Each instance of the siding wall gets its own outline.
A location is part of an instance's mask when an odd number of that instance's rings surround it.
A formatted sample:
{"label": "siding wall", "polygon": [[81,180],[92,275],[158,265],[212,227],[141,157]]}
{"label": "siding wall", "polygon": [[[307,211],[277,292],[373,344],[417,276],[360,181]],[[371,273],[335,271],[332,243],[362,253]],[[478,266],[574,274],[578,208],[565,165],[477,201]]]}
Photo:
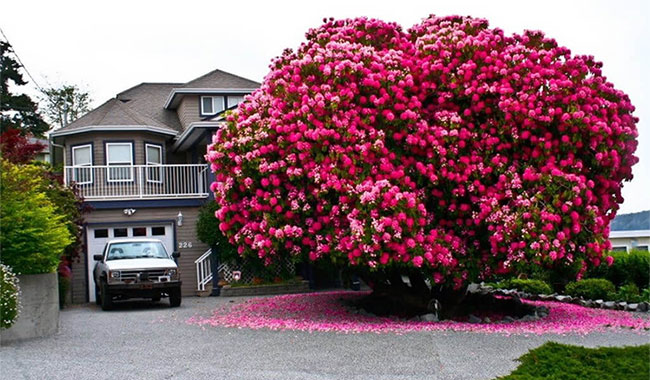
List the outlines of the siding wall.
{"label": "siding wall", "polygon": [[185,95],[178,106],[177,111],[178,117],[184,129],[187,129],[190,123],[200,121],[199,96],[197,95]]}
{"label": "siding wall", "polygon": [[93,143],[93,165],[106,165],[105,152],[105,143],[117,141],[126,142],[132,142],[135,150],[134,161],[135,165],[145,165],[145,143],[153,143],[163,145],[165,153],[169,151],[164,137],[160,135],[144,132],[131,131],[131,132],[104,132],[95,133],[84,133],[67,137],[65,141],[66,151],[66,165],[72,165],[72,147],[78,145]]}
{"label": "siding wall", "polygon": [[[179,261],[179,268],[181,272],[182,292],[184,296],[196,295],[196,271],[194,261],[205,252],[208,248],[204,243],[200,242],[196,236],[196,224],[199,207],[166,207],[164,208],[143,208],[137,209],[136,213],[129,217],[123,214],[123,208],[112,210],[96,210],[86,215],[86,223],[132,223],[140,221],[152,221],[175,220],[180,210],[183,215],[183,226],[174,226],[176,234],[176,248],[181,254]],[[88,255],[85,251],[80,260],[72,265],[72,303],[84,303],[88,300],[87,292],[86,271]],[[178,248],[178,242],[192,242],[192,248]]]}
{"label": "siding wall", "polygon": [[628,251],[628,252],[638,246],[643,246],[647,247],[650,246],[650,237],[636,237],[634,238],[611,238],[609,239],[613,247],[619,247],[626,246]]}

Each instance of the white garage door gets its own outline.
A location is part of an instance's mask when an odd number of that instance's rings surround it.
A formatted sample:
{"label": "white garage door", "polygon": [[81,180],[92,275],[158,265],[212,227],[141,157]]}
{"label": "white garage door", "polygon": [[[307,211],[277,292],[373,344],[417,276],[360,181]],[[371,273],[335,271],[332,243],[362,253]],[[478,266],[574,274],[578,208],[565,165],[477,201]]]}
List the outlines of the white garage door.
{"label": "white garage door", "polygon": [[89,297],[91,302],[95,302],[95,284],[93,276],[93,272],[95,264],[93,257],[96,254],[102,254],[107,241],[113,239],[136,237],[148,237],[161,240],[169,253],[174,252],[173,224],[163,224],[142,225],[124,226],[126,225],[93,227],[87,227],[87,255],[89,286]]}

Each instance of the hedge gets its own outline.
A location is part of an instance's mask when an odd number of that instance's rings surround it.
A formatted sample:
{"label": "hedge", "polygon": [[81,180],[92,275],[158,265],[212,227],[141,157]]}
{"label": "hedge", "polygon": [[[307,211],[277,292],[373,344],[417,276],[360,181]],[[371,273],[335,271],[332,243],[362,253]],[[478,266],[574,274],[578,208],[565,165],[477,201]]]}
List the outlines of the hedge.
{"label": "hedge", "polygon": [[602,299],[607,300],[613,297],[616,291],[614,284],[610,281],[605,279],[586,279],[576,282],[570,282],[566,287],[566,294],[576,297],[582,297],[586,299],[593,299],[591,300]]}
{"label": "hedge", "polygon": [[640,289],[648,288],[650,284],[650,252],[645,250],[633,250],[629,252],[611,252],[610,254],[614,259],[612,266],[608,266],[604,263],[599,266],[588,271],[585,278],[606,278],[618,287],[627,284],[633,283]]}

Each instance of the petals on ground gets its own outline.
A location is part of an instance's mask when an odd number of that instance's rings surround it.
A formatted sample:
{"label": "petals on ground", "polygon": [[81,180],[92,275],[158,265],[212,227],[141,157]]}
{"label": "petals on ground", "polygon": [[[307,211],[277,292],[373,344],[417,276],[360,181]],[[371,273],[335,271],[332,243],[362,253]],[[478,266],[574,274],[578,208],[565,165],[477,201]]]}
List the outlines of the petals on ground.
{"label": "petals on ground", "polygon": [[333,291],[329,292],[296,294],[249,299],[240,303],[226,305],[216,309],[211,317],[194,316],[187,323],[203,326],[281,330],[324,331],[343,333],[402,333],[420,331],[458,331],[511,334],[560,334],[571,333],[586,334],[590,332],[622,328],[643,331],[650,329],[650,320],[641,318],[633,313],[622,311],[587,308],[572,304],[544,301],[523,301],[531,304],[548,307],[550,311],[548,316],[542,319],[528,322],[518,321],[507,323],[474,324],[465,322],[447,321],[436,322],[406,321],[395,318],[379,317],[353,313],[342,301],[356,299],[369,294],[366,292]]}

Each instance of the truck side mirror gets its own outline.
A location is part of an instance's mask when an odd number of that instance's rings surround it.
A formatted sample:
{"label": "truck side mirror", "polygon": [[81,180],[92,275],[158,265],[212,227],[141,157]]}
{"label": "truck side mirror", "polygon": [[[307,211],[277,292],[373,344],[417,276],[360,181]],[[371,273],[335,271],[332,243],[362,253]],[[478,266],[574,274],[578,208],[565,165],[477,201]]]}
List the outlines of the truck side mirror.
{"label": "truck side mirror", "polygon": [[180,253],[179,251],[175,251],[172,253],[172,257],[175,259],[179,258],[180,257]]}
{"label": "truck side mirror", "polygon": [[101,254],[95,254],[93,257],[94,260],[97,261],[102,261],[103,259],[103,255]]}

